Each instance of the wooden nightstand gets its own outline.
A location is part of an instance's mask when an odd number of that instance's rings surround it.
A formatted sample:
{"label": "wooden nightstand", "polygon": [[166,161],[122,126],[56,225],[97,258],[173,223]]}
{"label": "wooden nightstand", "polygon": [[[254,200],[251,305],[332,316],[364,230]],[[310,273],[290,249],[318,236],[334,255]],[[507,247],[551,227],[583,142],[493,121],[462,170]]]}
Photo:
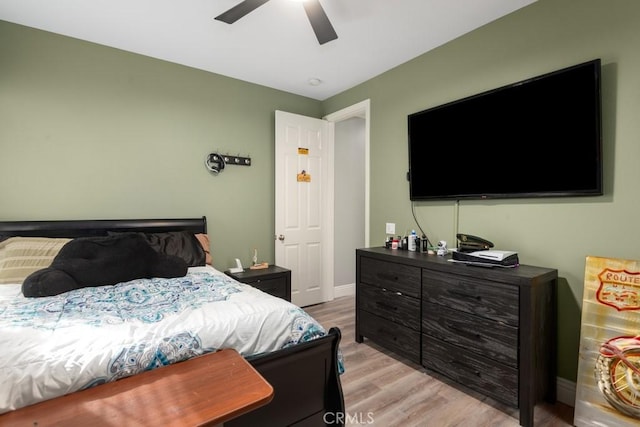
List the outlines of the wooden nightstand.
{"label": "wooden nightstand", "polygon": [[271,264],[268,268],[252,270],[250,269],[244,269],[244,271],[239,273],[232,273],[225,270],[225,274],[243,283],[248,284],[267,293],[284,299],[291,302],[291,270],[280,267]]}

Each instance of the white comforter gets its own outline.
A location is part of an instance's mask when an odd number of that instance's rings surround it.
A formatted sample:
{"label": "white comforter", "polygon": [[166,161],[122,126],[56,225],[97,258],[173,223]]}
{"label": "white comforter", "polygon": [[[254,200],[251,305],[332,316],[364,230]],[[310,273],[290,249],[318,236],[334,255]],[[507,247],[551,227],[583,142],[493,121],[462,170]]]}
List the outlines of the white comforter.
{"label": "white comforter", "polygon": [[20,285],[0,285],[0,413],[192,357],[206,352],[224,348],[234,348],[245,356],[274,351],[324,335],[324,329],[303,310],[285,301],[238,282],[209,266],[190,268],[186,278],[137,280],[112,286],[80,289],[52,297],[26,298],[21,294]]}

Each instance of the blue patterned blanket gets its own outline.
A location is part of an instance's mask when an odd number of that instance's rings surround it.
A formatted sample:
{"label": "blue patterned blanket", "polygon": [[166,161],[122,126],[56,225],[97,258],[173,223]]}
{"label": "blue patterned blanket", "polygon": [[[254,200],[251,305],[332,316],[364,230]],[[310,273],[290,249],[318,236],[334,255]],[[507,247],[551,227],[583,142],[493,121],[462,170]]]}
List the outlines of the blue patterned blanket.
{"label": "blue patterned blanket", "polygon": [[13,387],[0,387],[0,413],[95,385],[114,380],[222,348],[233,348],[245,356],[271,352],[325,335],[325,329],[299,307],[240,283],[208,266],[191,268],[187,276],[173,279],[142,279],[110,286],[79,289],[52,297],[26,298],[18,292],[12,297],[10,288],[4,288],[0,298],[0,374],[4,383]]}

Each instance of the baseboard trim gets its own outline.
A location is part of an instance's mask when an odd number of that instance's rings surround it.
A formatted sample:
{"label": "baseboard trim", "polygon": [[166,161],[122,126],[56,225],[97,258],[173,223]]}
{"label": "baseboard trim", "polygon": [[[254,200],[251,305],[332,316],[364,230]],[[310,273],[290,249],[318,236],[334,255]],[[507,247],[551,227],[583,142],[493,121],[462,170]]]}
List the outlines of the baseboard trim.
{"label": "baseboard trim", "polygon": [[347,296],[354,296],[355,294],[355,283],[350,283],[352,284],[347,284],[343,285],[335,286],[334,291],[334,298],[337,298]]}
{"label": "baseboard trim", "polygon": [[563,403],[572,407],[574,407],[575,403],[576,391],[576,383],[557,376],[557,401]]}

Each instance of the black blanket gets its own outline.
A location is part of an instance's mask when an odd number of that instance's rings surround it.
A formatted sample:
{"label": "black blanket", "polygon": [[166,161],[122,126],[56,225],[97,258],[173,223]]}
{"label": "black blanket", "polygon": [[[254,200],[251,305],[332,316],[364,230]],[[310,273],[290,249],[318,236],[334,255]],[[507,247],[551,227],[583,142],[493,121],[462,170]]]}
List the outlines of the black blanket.
{"label": "black blanket", "polygon": [[126,234],[98,237],[86,237],[73,239],[63,247],[53,261],[50,267],[34,272],[25,279],[22,286],[22,291],[25,297],[51,296],[84,287],[110,285],[141,278],[164,277],[180,277],[186,275],[187,263],[179,257],[156,252],[142,235]]}

